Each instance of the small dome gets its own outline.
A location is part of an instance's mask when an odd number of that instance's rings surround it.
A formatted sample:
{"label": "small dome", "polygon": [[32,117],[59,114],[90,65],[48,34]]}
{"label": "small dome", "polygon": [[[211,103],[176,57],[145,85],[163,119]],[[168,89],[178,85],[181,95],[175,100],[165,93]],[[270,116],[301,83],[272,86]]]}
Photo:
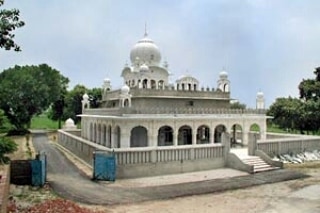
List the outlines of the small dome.
{"label": "small dome", "polygon": [[219,77],[222,79],[227,79],[228,77],[228,73],[224,70],[219,73]]}
{"label": "small dome", "polygon": [[110,83],[110,79],[109,78],[105,78],[104,81],[104,82],[109,83]]}
{"label": "small dome", "polygon": [[144,64],[140,66],[140,72],[148,72],[149,71],[149,67],[145,64]]}
{"label": "small dome", "polygon": [[69,118],[65,121],[66,126],[74,126],[74,122],[73,119]]}
{"label": "small dome", "polygon": [[131,50],[130,55],[130,57],[131,63],[135,63],[138,57],[139,62],[146,63],[150,65],[159,65],[159,64],[161,60],[161,55],[159,49],[151,39],[147,37],[147,34],[145,34],[144,38],[143,38],[136,43]]}
{"label": "small dome", "polygon": [[88,94],[86,93],[82,96],[83,100],[88,100],[89,98]]}
{"label": "small dome", "polygon": [[128,94],[130,90],[129,86],[125,84],[121,89],[121,94]]}

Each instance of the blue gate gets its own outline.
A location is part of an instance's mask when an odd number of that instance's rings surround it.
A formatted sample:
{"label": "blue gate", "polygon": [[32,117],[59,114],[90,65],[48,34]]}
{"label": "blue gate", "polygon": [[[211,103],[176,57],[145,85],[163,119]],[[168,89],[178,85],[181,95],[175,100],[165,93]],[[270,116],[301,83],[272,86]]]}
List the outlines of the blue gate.
{"label": "blue gate", "polygon": [[36,186],[42,186],[45,184],[46,180],[46,166],[47,168],[46,156],[44,152],[40,152],[36,157],[36,159],[32,160],[31,161],[32,174],[31,177],[31,185]]}
{"label": "blue gate", "polygon": [[110,154],[107,153],[102,151],[96,151],[93,156],[94,157],[93,162],[94,160],[93,171],[93,179],[95,180],[114,181],[115,181],[116,175],[116,164],[115,157],[114,153]]}

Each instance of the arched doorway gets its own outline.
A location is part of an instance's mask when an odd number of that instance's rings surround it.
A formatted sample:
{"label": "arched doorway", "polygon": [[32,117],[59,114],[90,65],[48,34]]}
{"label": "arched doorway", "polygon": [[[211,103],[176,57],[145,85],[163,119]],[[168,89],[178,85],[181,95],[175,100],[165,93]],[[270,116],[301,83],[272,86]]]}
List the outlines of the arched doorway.
{"label": "arched doorway", "polygon": [[172,146],[173,144],[173,129],[169,126],[163,126],[159,128],[158,133],[158,146]]}
{"label": "arched doorway", "polygon": [[119,126],[116,126],[114,130],[114,145],[115,147],[113,148],[121,148],[121,142],[120,144],[121,138],[121,130]]}
{"label": "arched doorway", "polygon": [[222,133],[225,132],[226,132],[226,128],[225,126],[221,124],[222,125],[219,125],[215,127],[214,136],[214,143],[221,143],[222,141]]}
{"label": "arched doorway", "polygon": [[192,143],[192,128],[189,126],[185,125],[181,127],[180,126],[178,133],[178,145],[191,145]]}
{"label": "arched doorway", "polygon": [[197,144],[205,144],[210,143],[210,131],[209,127],[205,125],[202,125],[198,127],[197,132]]}
{"label": "arched doorway", "polygon": [[138,127],[134,127],[131,131],[130,140],[130,147],[147,147],[148,145],[148,133],[146,128],[142,126],[136,126]]}
{"label": "arched doorway", "polygon": [[231,143],[231,147],[236,147],[241,146],[242,148],[243,144],[243,133],[242,126],[238,124],[234,124],[233,126],[232,124],[231,131],[231,139],[230,137]]}
{"label": "arched doorway", "polygon": [[261,138],[261,134],[259,133],[261,133],[261,129],[259,125],[255,123],[251,125],[250,128],[250,132],[251,136],[253,134],[257,136],[257,139],[260,139]]}

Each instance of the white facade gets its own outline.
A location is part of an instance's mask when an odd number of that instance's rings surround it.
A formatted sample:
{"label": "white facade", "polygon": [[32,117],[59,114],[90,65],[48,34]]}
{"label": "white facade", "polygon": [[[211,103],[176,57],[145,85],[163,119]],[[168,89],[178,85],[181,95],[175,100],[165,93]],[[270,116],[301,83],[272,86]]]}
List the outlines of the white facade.
{"label": "white facade", "polygon": [[[199,88],[199,81],[191,75],[183,76],[176,80],[175,85],[169,85],[168,63],[164,62],[161,66],[161,54],[159,49],[146,33],[144,37],[135,44],[130,52],[131,65],[126,64],[121,73],[125,85],[119,90],[112,90],[110,79],[105,79],[103,86],[103,103],[100,109],[88,109],[84,107],[81,117],[82,127],[82,137],[98,144],[111,148],[178,146],[188,145],[195,146],[202,144],[216,144],[221,143],[221,135],[224,131],[232,134],[231,143],[237,142],[246,145],[251,130],[259,131],[262,139],[266,137],[266,121],[267,117],[262,111],[246,110],[230,110],[230,82],[226,71],[220,72],[216,88]],[[260,99],[257,103],[258,110],[264,108]]]}

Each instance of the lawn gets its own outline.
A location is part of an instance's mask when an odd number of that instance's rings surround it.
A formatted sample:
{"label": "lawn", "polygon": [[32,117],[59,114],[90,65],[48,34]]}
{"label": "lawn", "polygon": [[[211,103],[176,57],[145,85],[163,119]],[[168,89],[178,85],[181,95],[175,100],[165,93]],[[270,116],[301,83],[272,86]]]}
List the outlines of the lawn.
{"label": "lawn", "polygon": [[36,116],[32,118],[31,125],[31,129],[58,129],[58,121],[54,121],[48,118],[47,115],[43,114],[43,115]]}

